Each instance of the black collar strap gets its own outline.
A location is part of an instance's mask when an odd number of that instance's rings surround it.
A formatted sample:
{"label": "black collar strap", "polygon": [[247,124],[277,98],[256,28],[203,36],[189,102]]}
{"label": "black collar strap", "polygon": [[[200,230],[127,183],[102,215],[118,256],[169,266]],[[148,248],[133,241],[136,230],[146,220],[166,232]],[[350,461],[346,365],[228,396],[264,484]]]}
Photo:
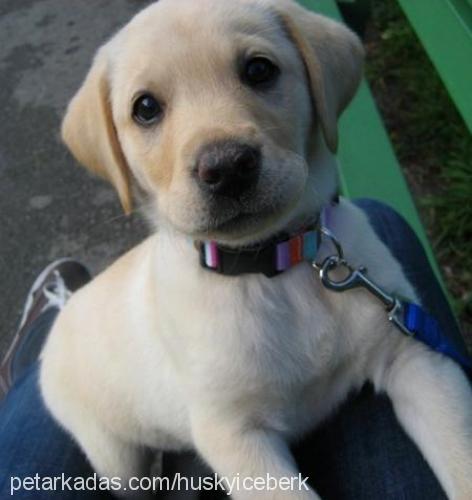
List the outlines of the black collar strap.
{"label": "black collar strap", "polygon": [[259,246],[244,248],[231,248],[222,246],[213,241],[199,243],[200,260],[202,267],[223,275],[232,276],[250,273],[261,273],[268,277],[273,277],[279,274],[303,261],[313,261],[317,254],[320,241],[320,230],[311,229],[292,237],[287,237]]}
{"label": "black collar strap", "polygon": [[258,246],[238,248],[225,247],[213,241],[198,242],[197,247],[200,254],[200,262],[203,268],[210,270],[223,275],[234,276],[250,273],[261,273],[268,277],[273,277],[302,262],[315,260],[321,241],[321,232],[320,227],[331,227],[331,209],[339,203],[339,198],[337,194],[332,197],[331,201],[322,208],[317,226],[311,226],[295,236],[286,235],[269,241]]}

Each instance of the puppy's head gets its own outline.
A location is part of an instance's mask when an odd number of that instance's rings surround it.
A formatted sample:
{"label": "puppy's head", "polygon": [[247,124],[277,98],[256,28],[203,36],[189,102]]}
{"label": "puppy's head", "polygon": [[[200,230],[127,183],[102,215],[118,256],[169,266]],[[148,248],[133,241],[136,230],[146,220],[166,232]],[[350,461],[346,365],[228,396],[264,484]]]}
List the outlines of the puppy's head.
{"label": "puppy's head", "polygon": [[143,11],[98,51],[86,80],[70,104],[63,123],[63,139],[79,161],[114,184],[126,212],[131,208],[131,182],[136,182],[154,201],[150,216],[166,223],[195,238],[212,238],[232,245],[255,241],[281,229],[293,219],[316,211],[335,190],[335,176],[331,155],[337,148],[337,119],[353,95],[360,79],[362,66],[362,49],[356,37],[346,28],[323,17],[310,13],[290,0],[161,0]]}

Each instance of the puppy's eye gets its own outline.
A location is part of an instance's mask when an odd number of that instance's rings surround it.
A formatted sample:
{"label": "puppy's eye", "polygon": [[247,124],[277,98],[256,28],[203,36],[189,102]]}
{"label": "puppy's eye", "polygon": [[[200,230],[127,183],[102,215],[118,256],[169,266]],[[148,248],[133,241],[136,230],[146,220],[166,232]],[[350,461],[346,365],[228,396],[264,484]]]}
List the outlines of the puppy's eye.
{"label": "puppy's eye", "polygon": [[134,120],[139,124],[144,125],[150,125],[156,122],[161,118],[163,113],[163,109],[161,105],[153,95],[149,94],[144,94],[138,97],[134,103],[132,115]]}
{"label": "puppy's eye", "polygon": [[249,85],[253,87],[264,87],[269,85],[276,80],[280,72],[279,68],[271,61],[264,57],[255,57],[246,62],[243,74],[243,80]]}

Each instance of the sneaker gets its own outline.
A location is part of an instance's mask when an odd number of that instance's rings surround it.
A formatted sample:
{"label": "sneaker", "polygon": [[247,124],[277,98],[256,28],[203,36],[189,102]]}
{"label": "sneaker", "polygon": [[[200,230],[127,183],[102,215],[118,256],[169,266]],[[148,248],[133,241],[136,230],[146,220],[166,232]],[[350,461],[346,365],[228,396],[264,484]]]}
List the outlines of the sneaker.
{"label": "sneaker", "polygon": [[38,357],[45,339],[57,314],[64,306],[69,298],[73,293],[91,280],[91,276],[87,268],[78,262],[71,259],[65,258],[56,261],[47,266],[38,276],[29,291],[17,331],[0,366],[0,400],[4,397],[14,382]]}

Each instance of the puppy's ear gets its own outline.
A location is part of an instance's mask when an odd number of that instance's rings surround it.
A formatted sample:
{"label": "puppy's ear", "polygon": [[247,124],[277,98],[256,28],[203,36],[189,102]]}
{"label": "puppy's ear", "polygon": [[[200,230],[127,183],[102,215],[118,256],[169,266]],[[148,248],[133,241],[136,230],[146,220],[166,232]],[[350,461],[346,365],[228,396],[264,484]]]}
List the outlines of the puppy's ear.
{"label": "puppy's ear", "polygon": [[305,65],[310,82],[311,93],[316,109],[326,144],[332,152],[336,152],[338,143],[338,135],[337,122],[339,117],[356,92],[362,76],[364,55],[364,51],[360,41],[354,33],[341,24],[319,15],[313,13],[301,7],[291,0],[282,0],[277,8],[280,17],[290,37],[297,47]]}
{"label": "puppy's ear", "polygon": [[92,171],[110,181],[117,191],[125,213],[129,213],[132,205],[128,165],[122,151],[113,120],[110,99],[110,89],[108,67],[107,46],[103,46],[98,52],[83,84],[70,103],[62,124],[62,138],[77,160]]}

